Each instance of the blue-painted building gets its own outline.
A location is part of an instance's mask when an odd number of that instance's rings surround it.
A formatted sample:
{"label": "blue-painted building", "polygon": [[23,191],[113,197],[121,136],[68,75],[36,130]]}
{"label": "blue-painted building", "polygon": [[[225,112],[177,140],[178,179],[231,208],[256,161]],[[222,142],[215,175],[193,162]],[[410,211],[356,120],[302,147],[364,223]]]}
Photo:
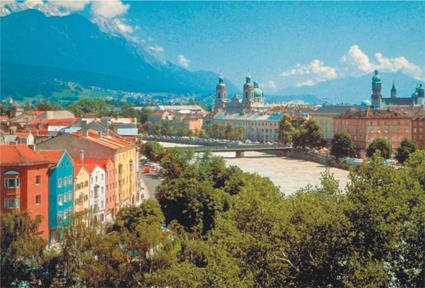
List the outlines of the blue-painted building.
{"label": "blue-painted building", "polygon": [[50,164],[49,171],[49,237],[50,241],[59,239],[57,238],[61,236],[60,228],[69,224],[73,211],[73,178],[74,164],[70,155],[65,150],[41,150],[39,151]]}

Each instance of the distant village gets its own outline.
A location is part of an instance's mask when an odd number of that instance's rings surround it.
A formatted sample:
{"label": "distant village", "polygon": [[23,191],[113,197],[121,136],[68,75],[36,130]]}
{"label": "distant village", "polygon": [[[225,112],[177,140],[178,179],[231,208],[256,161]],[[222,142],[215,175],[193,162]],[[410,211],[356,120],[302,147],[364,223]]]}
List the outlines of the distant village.
{"label": "distant village", "polygon": [[384,97],[379,72],[375,70],[371,83],[371,97],[358,105],[310,105],[301,103],[266,104],[264,94],[257,83],[248,75],[242,88],[242,99],[235,95],[230,98],[222,77],[218,79],[215,91],[215,103],[211,112],[200,105],[194,104],[136,106],[126,107],[135,115],[100,115],[93,113],[75,114],[67,110],[43,110],[29,109],[10,98],[2,100],[2,112],[0,120],[0,161],[2,214],[16,209],[29,211],[34,215],[42,215],[41,230],[45,239],[56,241],[60,236],[61,227],[67,224],[73,213],[87,211],[89,216],[85,220],[89,226],[92,221],[111,222],[122,207],[138,205],[147,197],[143,181],[140,177],[141,170],[139,149],[143,135],[216,138],[238,140],[242,143],[280,143],[282,119],[289,116],[295,125],[301,125],[305,120],[313,119],[319,127],[324,139],[329,142],[337,132],[347,132],[359,150],[365,150],[376,138],[382,138],[389,142],[393,149],[397,149],[404,139],[412,140],[419,148],[425,148],[425,113],[424,88],[419,84],[410,97],[400,97],[394,84],[388,97]]}

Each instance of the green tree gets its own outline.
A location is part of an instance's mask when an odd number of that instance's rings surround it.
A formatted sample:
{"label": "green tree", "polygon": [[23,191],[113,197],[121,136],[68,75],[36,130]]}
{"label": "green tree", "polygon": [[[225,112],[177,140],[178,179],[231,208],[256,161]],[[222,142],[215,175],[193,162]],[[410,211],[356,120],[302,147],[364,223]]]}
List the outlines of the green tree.
{"label": "green tree", "polygon": [[141,153],[146,156],[147,159],[154,162],[158,162],[161,160],[165,153],[165,149],[158,142],[150,141],[145,142],[147,143],[142,144],[141,149]]}
{"label": "green tree", "polygon": [[38,216],[36,219],[31,219],[30,215],[26,212],[13,212],[5,214],[3,212],[0,216],[1,246],[1,287],[18,286],[26,282],[43,282],[48,285],[44,276],[48,265],[48,258],[44,249],[48,243],[37,233],[41,220]]}
{"label": "green tree", "polygon": [[416,144],[412,141],[407,139],[403,139],[403,140],[400,145],[400,146],[397,150],[395,157],[400,164],[402,164],[408,159],[410,154],[414,153],[416,150]]}
{"label": "green tree", "polygon": [[143,107],[140,113],[140,123],[143,124],[144,124],[144,123],[149,121],[149,118],[153,112],[149,109],[145,107]]}
{"label": "green tree", "polygon": [[335,156],[337,158],[350,157],[354,156],[356,151],[356,147],[354,143],[352,141],[351,137],[348,133],[342,132],[343,133],[339,133],[335,134],[332,140],[331,147],[331,154]]}
{"label": "green tree", "polygon": [[368,157],[372,157],[375,153],[377,151],[379,151],[381,156],[387,159],[391,158],[392,150],[392,148],[388,141],[382,138],[378,138],[374,140],[373,140],[371,144],[369,146],[367,150],[367,155]]}
{"label": "green tree", "polygon": [[295,129],[293,125],[292,124],[292,120],[290,116],[283,116],[279,123],[279,141],[285,144],[293,143],[292,142],[293,138],[295,134]]}
{"label": "green tree", "polygon": [[305,147],[314,148],[319,148],[325,146],[326,142],[321,133],[320,128],[312,118],[302,123],[299,130],[294,136],[293,141],[293,146],[298,147],[307,148]]}
{"label": "green tree", "polygon": [[121,113],[120,113],[122,117],[133,118],[139,118],[140,114],[131,104],[125,103],[121,108]]}
{"label": "green tree", "polygon": [[88,113],[92,113],[97,114],[95,115],[99,117],[103,116],[107,116],[111,114],[111,107],[107,103],[105,100],[96,98],[97,99],[85,98],[84,98],[77,101],[67,108],[77,116],[80,116]]}

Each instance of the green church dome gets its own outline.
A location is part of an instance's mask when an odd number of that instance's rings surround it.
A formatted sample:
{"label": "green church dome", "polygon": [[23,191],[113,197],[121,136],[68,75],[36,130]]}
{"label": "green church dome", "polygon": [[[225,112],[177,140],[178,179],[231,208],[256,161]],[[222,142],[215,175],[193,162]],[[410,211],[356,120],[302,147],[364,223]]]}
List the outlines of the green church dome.
{"label": "green church dome", "polygon": [[261,97],[263,96],[263,92],[259,87],[259,86],[258,82],[254,81],[254,91],[253,93],[254,97]]}
{"label": "green church dome", "polygon": [[374,83],[381,82],[381,79],[379,75],[379,71],[377,70],[374,71],[374,77],[373,75],[372,82]]}

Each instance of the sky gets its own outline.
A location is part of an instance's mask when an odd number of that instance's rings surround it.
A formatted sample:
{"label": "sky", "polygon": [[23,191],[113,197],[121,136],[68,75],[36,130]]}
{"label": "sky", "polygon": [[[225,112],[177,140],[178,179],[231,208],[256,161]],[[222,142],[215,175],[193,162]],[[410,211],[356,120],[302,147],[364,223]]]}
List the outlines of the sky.
{"label": "sky", "polygon": [[66,15],[72,13],[81,13],[109,33],[122,36],[142,47],[161,61],[170,61],[192,71],[203,70],[218,72],[238,85],[242,84],[246,75],[250,74],[268,93],[290,86],[313,86],[321,82],[342,78],[367,74],[376,69],[385,72],[401,72],[418,80],[425,80],[425,2],[359,2],[299,2],[271,2],[261,1],[251,2],[203,1],[179,2],[167,1],[163,2],[106,0],[102,1],[85,0],[77,1],[30,0],[24,1],[2,0],[0,13],[5,15],[14,11],[30,8],[41,10],[50,15]]}

